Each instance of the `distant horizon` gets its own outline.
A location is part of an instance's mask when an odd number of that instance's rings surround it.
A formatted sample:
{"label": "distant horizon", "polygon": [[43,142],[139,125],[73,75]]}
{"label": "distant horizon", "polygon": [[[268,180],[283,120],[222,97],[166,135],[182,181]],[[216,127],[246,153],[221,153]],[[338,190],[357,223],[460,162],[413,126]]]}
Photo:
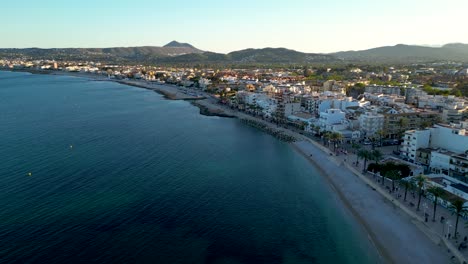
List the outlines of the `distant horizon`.
{"label": "distant horizon", "polygon": [[225,53],[246,48],[282,47],[309,53],[327,53],[354,50],[363,50],[376,47],[391,46],[401,43],[424,45],[428,43],[468,43],[468,35],[460,33],[466,23],[465,19],[468,8],[468,0],[416,0],[412,1],[394,0],[384,0],[380,1],[364,0],[349,1],[339,0],[320,1],[316,0],[291,0],[287,3],[277,0],[267,2],[259,1],[239,0],[234,4],[221,3],[214,0],[201,0],[196,2],[187,0],[160,1],[140,0],[137,5],[126,1],[98,0],[66,1],[46,0],[40,1],[25,0],[2,2],[2,20],[11,22],[8,26],[0,27],[0,48],[26,48],[30,47],[49,48],[79,47],[86,48],[155,46],[174,40],[190,40],[191,44],[200,49],[220,53]]}
{"label": "distant horizon", "polygon": [[119,48],[125,48],[148,47],[163,47],[168,44],[174,41],[183,44],[188,44],[199,50],[206,52],[211,52],[223,54],[227,54],[231,52],[250,49],[265,49],[269,48],[276,49],[285,49],[292,50],[304,53],[330,54],[335,53],[351,51],[360,51],[384,47],[390,47],[400,45],[415,46],[433,48],[441,48],[446,45],[453,44],[459,44],[468,45],[468,43],[458,42],[453,42],[442,44],[412,44],[400,43],[392,45],[386,45],[375,47],[370,47],[365,49],[351,50],[352,49],[327,52],[311,52],[299,50],[287,47],[264,47],[256,48],[248,47],[237,50],[234,50],[226,52],[217,52],[201,48],[195,45],[190,42],[184,41],[173,40],[166,43],[167,44],[157,45],[149,45],[127,46],[109,46],[97,47],[93,46],[79,47],[27,47],[16,48],[2,47],[0,49],[88,49]]}

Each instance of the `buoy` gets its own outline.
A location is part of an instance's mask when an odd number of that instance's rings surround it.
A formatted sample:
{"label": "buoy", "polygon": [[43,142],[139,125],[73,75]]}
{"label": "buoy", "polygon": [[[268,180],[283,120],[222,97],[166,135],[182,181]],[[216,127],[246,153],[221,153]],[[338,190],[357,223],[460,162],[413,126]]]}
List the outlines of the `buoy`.
{"label": "buoy", "polygon": [[29,171],[28,176],[32,176],[32,173],[30,172]]}
{"label": "buoy", "polygon": [[74,148],[73,147],[73,145],[70,145],[70,149]]}

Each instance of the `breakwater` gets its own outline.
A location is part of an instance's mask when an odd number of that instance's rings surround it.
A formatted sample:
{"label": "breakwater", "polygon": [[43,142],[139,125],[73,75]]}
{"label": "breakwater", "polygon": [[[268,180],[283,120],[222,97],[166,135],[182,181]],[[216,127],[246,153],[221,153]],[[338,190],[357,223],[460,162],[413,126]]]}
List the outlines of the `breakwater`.
{"label": "breakwater", "polygon": [[270,125],[264,123],[256,120],[250,119],[240,119],[242,123],[249,125],[249,126],[257,128],[273,136],[282,141],[287,142],[293,142],[297,141],[297,138],[293,136],[284,133],[284,131],[275,128]]}

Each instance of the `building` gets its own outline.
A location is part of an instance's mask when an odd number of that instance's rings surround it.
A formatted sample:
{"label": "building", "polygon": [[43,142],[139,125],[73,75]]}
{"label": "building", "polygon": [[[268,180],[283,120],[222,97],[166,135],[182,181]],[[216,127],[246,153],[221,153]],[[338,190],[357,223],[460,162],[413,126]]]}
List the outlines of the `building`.
{"label": "building", "polygon": [[365,112],[364,114],[360,115],[358,119],[359,120],[360,132],[361,130],[363,136],[367,137],[371,137],[376,135],[377,133],[378,132],[383,130],[384,122],[384,117],[382,114],[378,114],[374,112]]}
{"label": "building", "polygon": [[457,109],[444,109],[443,108],[441,118],[442,116],[442,121],[445,123],[458,123],[464,120],[468,114],[468,107],[465,108]]}
{"label": "building", "polygon": [[436,174],[441,174],[453,177],[466,182],[468,175],[468,136],[465,129],[461,126],[436,125],[431,128],[420,130],[414,130],[406,131],[403,137],[404,141],[400,149],[402,159],[424,166],[426,170]]}
{"label": "building", "polygon": [[415,163],[420,165],[424,167],[425,169],[425,171],[429,171],[429,168],[431,160],[431,155],[432,149],[428,148],[420,148],[416,150],[416,152]]}
{"label": "building", "polygon": [[400,148],[401,155],[403,159],[415,163],[417,155],[417,150],[421,148],[429,148],[429,144],[431,132],[428,128],[424,130],[412,130],[406,131],[403,138],[404,140]]}
{"label": "building", "polygon": [[342,111],[339,109],[329,109],[324,112],[320,112],[319,122],[319,126],[322,131],[334,131],[343,130],[347,128],[348,128],[348,123],[346,119],[346,114]]}
{"label": "building", "polygon": [[375,85],[365,86],[365,91],[366,93],[377,94],[396,95],[400,95],[401,93],[401,87],[393,86],[387,86]]}
{"label": "building", "polygon": [[401,138],[401,134],[405,131],[409,130],[413,130],[422,128],[429,127],[438,122],[440,118],[439,117],[438,113],[430,111],[423,111],[405,112],[401,113],[393,109],[391,109],[383,114],[384,116],[384,130],[386,138]]}
{"label": "building", "polygon": [[464,153],[460,154],[451,156],[449,170],[449,175],[455,178],[462,180],[466,182],[466,181],[468,177],[468,153]]}

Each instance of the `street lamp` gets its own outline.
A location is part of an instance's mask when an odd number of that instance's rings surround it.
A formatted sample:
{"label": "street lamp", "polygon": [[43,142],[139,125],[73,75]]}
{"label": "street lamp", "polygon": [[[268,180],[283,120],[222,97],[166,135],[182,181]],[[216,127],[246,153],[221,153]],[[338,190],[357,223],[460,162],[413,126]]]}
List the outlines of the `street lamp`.
{"label": "street lamp", "polygon": [[426,211],[428,208],[428,206],[426,202],[424,203],[423,204],[424,212],[425,222],[427,222],[428,216],[426,212]]}
{"label": "street lamp", "polygon": [[450,233],[450,229],[452,226],[450,221],[448,219],[446,223],[447,225],[447,238]]}

